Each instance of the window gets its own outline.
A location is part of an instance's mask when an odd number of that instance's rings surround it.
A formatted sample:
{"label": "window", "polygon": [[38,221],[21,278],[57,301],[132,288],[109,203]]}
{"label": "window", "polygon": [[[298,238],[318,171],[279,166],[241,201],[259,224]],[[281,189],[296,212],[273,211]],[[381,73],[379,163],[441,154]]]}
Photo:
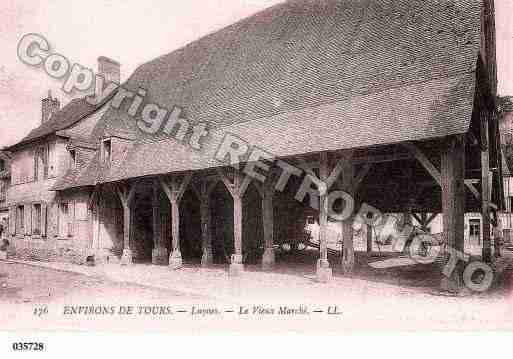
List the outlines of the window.
{"label": "window", "polygon": [[74,150],[69,150],[70,156],[70,168],[76,168],[76,151]]}
{"label": "window", "polygon": [[16,220],[16,233],[19,234],[23,235],[24,234],[25,226],[25,214],[24,207],[23,205],[17,207]]}
{"label": "window", "polygon": [[110,164],[111,158],[111,141],[110,139],[108,140],[104,140],[103,143],[103,162],[106,164]]}
{"label": "window", "polygon": [[60,210],[59,225],[59,233],[61,237],[72,237],[73,235],[73,225],[71,212],[69,203],[61,203],[59,206]]}
{"label": "window", "polygon": [[479,237],[480,235],[480,220],[478,219],[470,219],[469,222],[469,235],[473,237]]}
{"label": "window", "polygon": [[56,169],[55,164],[56,156],[55,151],[56,153],[56,143],[51,141],[48,145],[48,178],[52,178],[56,176]]}
{"label": "window", "polygon": [[34,204],[32,213],[33,217],[32,221],[33,225],[32,231],[33,230],[33,235],[40,235],[43,233],[41,232],[42,226],[42,209],[41,204]]}
{"label": "window", "polygon": [[37,148],[34,155],[34,180],[36,181],[41,179],[45,179],[48,177],[47,154],[47,149],[46,145],[41,147]]}
{"label": "window", "polygon": [[0,159],[0,172],[4,170],[5,170],[5,161],[4,159]]}
{"label": "window", "polygon": [[509,213],[513,212],[513,197],[508,197],[509,207],[508,209],[507,207]]}
{"label": "window", "polygon": [[7,181],[2,179],[0,179],[0,202],[2,202],[6,200],[7,186]]}

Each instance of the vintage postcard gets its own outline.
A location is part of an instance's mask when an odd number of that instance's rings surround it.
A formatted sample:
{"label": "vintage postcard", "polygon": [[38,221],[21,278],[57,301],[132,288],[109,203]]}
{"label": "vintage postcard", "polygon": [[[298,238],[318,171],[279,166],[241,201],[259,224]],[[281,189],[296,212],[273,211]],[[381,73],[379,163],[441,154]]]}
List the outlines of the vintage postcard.
{"label": "vintage postcard", "polygon": [[[0,7],[0,321],[2,332],[45,332],[216,333],[225,331],[280,333],[290,332],[447,331],[513,331],[513,95],[513,2],[509,0],[309,0],[79,1],[5,0]],[[45,342],[11,341],[9,351],[45,351]]]}

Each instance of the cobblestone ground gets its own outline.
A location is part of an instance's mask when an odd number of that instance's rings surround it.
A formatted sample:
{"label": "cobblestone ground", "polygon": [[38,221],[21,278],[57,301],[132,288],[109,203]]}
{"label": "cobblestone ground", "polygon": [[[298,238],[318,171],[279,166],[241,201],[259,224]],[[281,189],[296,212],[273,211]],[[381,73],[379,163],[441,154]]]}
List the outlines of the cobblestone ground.
{"label": "cobblestone ground", "polygon": [[[297,331],[326,330],[330,331],[391,330],[513,330],[512,273],[506,270],[500,287],[488,293],[461,297],[447,296],[437,290],[441,271],[429,266],[401,266],[384,269],[377,269],[364,266],[351,277],[336,273],[334,280],[327,284],[315,283],[311,265],[297,264],[278,265],[272,272],[264,272],[255,267],[249,267],[241,277],[229,277],[223,267],[203,268],[188,266],[178,271],[171,271],[166,267],[146,265],[100,267],[60,266],[81,273],[74,273],[16,263],[0,262],[0,322],[5,329],[78,330],[198,331],[254,330],[263,331],[293,330]],[[117,313],[69,314],[70,309],[81,307],[95,308],[100,312],[114,306]],[[145,307],[151,314],[131,315],[118,313],[120,306]],[[279,308],[286,306],[299,311],[291,314],[278,314]],[[34,316],[34,310],[46,308],[48,313]],[[302,306],[309,314],[299,313]],[[247,308],[249,314],[238,314]]]}

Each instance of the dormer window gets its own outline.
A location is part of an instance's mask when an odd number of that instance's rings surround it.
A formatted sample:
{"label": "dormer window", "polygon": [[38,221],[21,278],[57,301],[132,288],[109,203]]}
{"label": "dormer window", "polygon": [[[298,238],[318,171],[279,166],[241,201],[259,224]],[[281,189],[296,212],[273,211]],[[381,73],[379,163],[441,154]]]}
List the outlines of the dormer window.
{"label": "dormer window", "polygon": [[104,164],[110,164],[111,158],[111,149],[112,151],[111,140],[109,139],[103,141],[103,160]]}
{"label": "dormer window", "polygon": [[0,159],[0,172],[4,171],[5,169],[5,161],[4,159]]}

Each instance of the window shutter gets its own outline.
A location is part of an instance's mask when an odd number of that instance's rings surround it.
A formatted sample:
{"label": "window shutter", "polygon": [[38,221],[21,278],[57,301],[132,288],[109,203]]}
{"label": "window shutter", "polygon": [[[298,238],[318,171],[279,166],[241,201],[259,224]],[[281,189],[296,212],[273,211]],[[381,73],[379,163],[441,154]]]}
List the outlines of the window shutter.
{"label": "window shutter", "polygon": [[43,155],[44,173],[44,178],[46,179],[48,178],[49,162],[49,146],[48,144],[44,146],[43,151]]}
{"label": "window shutter", "polygon": [[47,235],[47,205],[44,201],[42,204],[41,202],[41,235],[42,237],[46,237]]}
{"label": "window shutter", "polygon": [[55,237],[59,236],[59,207],[57,202],[53,202],[51,205],[51,227],[51,231]]}
{"label": "window shutter", "polygon": [[48,155],[47,160],[48,176],[49,178],[54,176],[54,165],[55,167],[54,160],[54,142],[50,142],[48,145]]}
{"label": "window shutter", "polygon": [[11,206],[9,209],[9,229],[10,233],[12,236],[16,235],[16,208],[15,206]]}
{"label": "window shutter", "polygon": [[32,150],[31,152],[31,156],[33,159],[33,180],[36,181],[38,180],[38,154],[37,150]]}
{"label": "window shutter", "polygon": [[31,224],[32,220],[31,212],[32,206],[30,205],[26,205],[24,206],[25,220],[25,226],[24,224],[25,229],[25,233],[26,235],[30,235],[31,233]]}
{"label": "window shutter", "polygon": [[68,206],[69,214],[68,219],[69,233],[71,237],[74,236],[74,232],[75,212],[75,202],[74,200],[69,202],[69,208]]}

